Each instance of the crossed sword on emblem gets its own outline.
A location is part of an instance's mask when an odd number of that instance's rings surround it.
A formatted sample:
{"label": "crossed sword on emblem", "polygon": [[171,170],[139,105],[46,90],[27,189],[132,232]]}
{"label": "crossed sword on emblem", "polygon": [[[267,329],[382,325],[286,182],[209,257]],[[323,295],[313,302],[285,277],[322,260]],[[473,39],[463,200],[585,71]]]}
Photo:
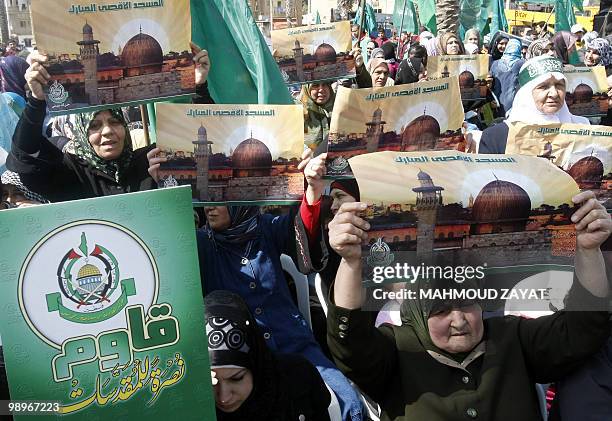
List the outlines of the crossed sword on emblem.
{"label": "crossed sword on emblem", "polygon": [[77,306],[77,309],[81,307],[81,305],[85,305],[87,300],[91,297],[94,296],[99,299],[105,301],[110,302],[110,300],[104,296],[95,293],[100,289],[100,287],[104,285],[110,276],[110,272],[107,272],[105,276],[99,284],[94,290],[90,292],[80,286],[76,283],[72,283],[77,289],[84,293],[89,294],[84,300],[80,300],[80,302]]}

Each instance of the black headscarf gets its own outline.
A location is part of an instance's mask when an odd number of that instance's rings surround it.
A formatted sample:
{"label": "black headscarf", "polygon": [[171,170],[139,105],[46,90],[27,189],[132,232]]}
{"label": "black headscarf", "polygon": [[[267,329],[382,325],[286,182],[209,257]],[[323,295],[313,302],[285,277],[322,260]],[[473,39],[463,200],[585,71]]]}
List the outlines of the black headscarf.
{"label": "black headscarf", "polygon": [[345,179],[341,180],[336,180],[332,182],[330,186],[330,190],[337,189],[341,190],[345,192],[354,197],[356,201],[360,201],[360,193],[358,184],[355,179]]}
{"label": "black headscarf", "polygon": [[414,83],[419,82],[419,75],[422,64],[421,58],[416,57],[412,57],[401,62],[395,81],[395,85]]}
{"label": "black headscarf", "polygon": [[207,232],[210,238],[222,245],[233,246],[243,246],[248,244],[257,238],[257,232],[259,213],[259,208],[254,206],[228,206],[231,223],[230,227],[220,232],[213,231],[207,223],[206,228]]}
{"label": "black headscarf", "polygon": [[498,51],[498,44],[504,39],[508,41],[509,37],[499,33],[497,33],[493,38],[491,41],[490,45],[489,52],[493,59],[493,60],[497,60],[501,58],[503,54],[503,52]]}
{"label": "black headscarf", "polygon": [[237,411],[226,413],[217,409],[217,420],[221,421],[232,420],[267,420],[272,419],[276,402],[281,397],[276,372],[276,360],[268,348],[255,320],[243,299],[235,293],[222,290],[210,292],[204,299],[205,317],[209,356],[211,368],[225,366],[236,366],[248,368],[253,376],[253,390]]}

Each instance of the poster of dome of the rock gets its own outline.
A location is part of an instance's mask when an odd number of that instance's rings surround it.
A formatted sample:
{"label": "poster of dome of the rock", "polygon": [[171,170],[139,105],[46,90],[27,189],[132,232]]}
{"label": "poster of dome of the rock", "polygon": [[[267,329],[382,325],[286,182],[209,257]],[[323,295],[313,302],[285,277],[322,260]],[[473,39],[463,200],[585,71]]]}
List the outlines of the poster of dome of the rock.
{"label": "poster of dome of the rock", "polygon": [[47,103],[52,114],[70,113],[87,108],[91,109],[190,95],[195,91],[195,80],[193,56],[190,48],[191,34],[190,0],[124,1],[100,0],[33,0],[31,9],[34,32],[38,49],[49,57],[46,67],[51,76],[51,80],[46,90]]}
{"label": "poster of dome of the rock", "polygon": [[351,48],[351,30],[349,21],[344,21],[325,24],[312,25],[271,31],[273,55],[278,64],[285,82],[292,85],[343,78],[350,78],[355,76],[355,63],[353,58],[350,54]]}
{"label": "poster of dome of the rock", "polygon": [[536,125],[526,125],[514,122],[510,127],[506,153],[521,154],[538,156],[553,163],[571,176],[582,190],[592,190],[608,209],[612,209],[612,129],[607,126],[570,124]]}
{"label": "poster of dome of the rock", "polygon": [[191,185],[195,202],[204,203],[209,202],[250,203],[257,202],[268,205],[292,203],[301,200],[304,190],[303,174],[298,168],[304,147],[303,108],[298,105],[185,105],[160,103],[156,105],[157,123],[157,145],[161,150],[161,156],[168,160],[160,166],[160,186]]}
{"label": "poster of dome of the rock", "polygon": [[48,403],[13,412],[15,420],[46,419],[87,420],[91,421],[141,419],[215,420],[215,409],[204,325],[204,311],[190,190],[183,187],[38,206],[3,211],[0,223],[0,246],[2,250],[0,279],[1,337],[11,400]]}
{"label": "poster of dome of the rock", "polygon": [[[412,152],[387,151],[351,158],[350,163],[359,186],[360,198],[369,205],[364,216],[371,226],[368,242],[363,244],[364,278],[370,285],[379,286],[386,281],[392,283],[414,279],[438,277],[460,283],[471,279],[481,286],[498,290],[498,295],[522,280],[541,272],[573,270],[576,237],[574,225],[570,219],[574,206],[571,199],[579,190],[574,180],[562,170],[546,161],[535,157],[518,155],[486,155],[468,154],[454,151]],[[496,299],[483,300],[483,308],[494,310],[503,296],[487,297]],[[397,266],[407,265],[407,271],[395,272]]]}
{"label": "poster of dome of the rock", "polygon": [[608,94],[609,89],[606,77],[606,71],[604,66],[582,67],[574,67],[565,67],[563,72],[568,81],[566,89],[566,95],[565,99],[569,109],[572,114],[590,117],[606,116],[608,109]]}
{"label": "poster of dome of the rock", "polygon": [[427,58],[427,71],[429,79],[447,78],[456,75],[459,79],[460,92],[462,100],[479,99],[486,97],[488,88],[486,81],[486,77],[489,71],[489,56],[485,54],[475,54],[471,55],[453,55],[431,56]]}
{"label": "poster of dome of the rock", "polygon": [[327,175],[334,177],[352,176],[348,159],[357,155],[387,150],[398,151],[444,150],[448,149],[465,150],[466,145],[462,131],[464,113],[460,95],[457,76],[438,80],[390,87],[358,89],[338,88],[331,121],[328,142]]}

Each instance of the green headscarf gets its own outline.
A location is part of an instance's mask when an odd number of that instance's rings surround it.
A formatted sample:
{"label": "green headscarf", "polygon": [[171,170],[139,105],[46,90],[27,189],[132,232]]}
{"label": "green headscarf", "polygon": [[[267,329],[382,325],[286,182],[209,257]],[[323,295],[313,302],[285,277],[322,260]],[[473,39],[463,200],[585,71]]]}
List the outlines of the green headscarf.
{"label": "green headscarf", "polygon": [[437,279],[432,280],[426,279],[419,279],[413,284],[408,284],[407,288],[415,291],[415,299],[405,299],[402,303],[400,309],[402,324],[410,326],[414,331],[422,345],[426,350],[430,350],[445,356],[459,363],[463,362],[471,351],[460,353],[451,353],[438,348],[433,342],[431,338],[427,321],[433,312],[450,308],[456,308],[476,303],[474,301],[462,300],[464,301],[435,299],[422,299],[418,290],[428,290],[430,289],[434,291],[444,289],[467,289],[478,288],[475,282],[467,281],[461,284],[457,283],[453,280]]}
{"label": "green headscarf", "polygon": [[[133,156],[131,136],[121,109],[109,109],[88,113],[77,114],[75,117],[76,122],[74,132],[74,145],[75,155],[92,166],[96,169],[111,177],[119,183],[122,181],[123,172],[130,164]],[[101,111],[108,111],[114,117],[121,121],[125,130],[125,137],[123,150],[118,159],[112,160],[105,160],[97,155],[95,151],[89,142],[88,130],[91,123]]]}
{"label": "green headscarf", "polygon": [[330,97],[326,104],[321,106],[315,103],[310,94],[310,89],[313,84],[307,84],[302,86],[302,90],[300,96],[300,100],[304,108],[304,132],[305,144],[313,150],[317,148],[322,142],[326,140],[329,132],[329,125],[331,118],[331,114],[335,100],[335,93],[332,88],[330,83],[323,83],[329,86],[330,90]]}

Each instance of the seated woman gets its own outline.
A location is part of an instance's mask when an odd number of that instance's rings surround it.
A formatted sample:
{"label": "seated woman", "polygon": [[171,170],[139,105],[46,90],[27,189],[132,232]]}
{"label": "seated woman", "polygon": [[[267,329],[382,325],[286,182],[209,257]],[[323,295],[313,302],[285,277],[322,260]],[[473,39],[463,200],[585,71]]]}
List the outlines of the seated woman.
{"label": "seated woman", "polygon": [[[46,104],[43,88],[50,80],[50,75],[43,66],[48,57],[33,52],[32,63],[26,73],[26,79],[31,92],[28,96],[27,105],[14,133],[11,151],[7,161],[7,168],[19,174],[22,182],[30,190],[43,196],[52,202],[57,202],[103,196],[146,190],[156,188],[156,184],[149,174],[147,154],[153,146],[133,150],[129,131],[120,108],[75,115],[74,140],[75,154],[65,154],[43,136],[43,124],[46,114]],[[207,91],[205,83],[208,71],[208,55],[206,51],[201,51],[193,58],[196,62],[196,84]]]}
{"label": "seated woman", "polygon": [[[303,160],[300,166],[304,171],[308,187],[299,211],[293,208],[289,214],[280,216],[261,214],[258,207],[236,206],[212,206],[204,208],[207,221],[205,228],[197,231],[198,252],[203,290],[205,295],[217,290],[228,290],[238,294],[244,299],[260,327],[269,348],[275,352],[300,354],[317,367],[322,378],[335,393],[340,403],[343,419],[361,420],[363,415],[361,401],[346,378],[325,355],[317,343],[310,328],[291,297],[281,265],[281,254],[290,255],[304,273],[320,270],[324,266],[327,256],[323,251],[321,233],[319,227],[320,199],[324,186],[322,178],[325,168],[324,160],[327,155],[323,154],[315,158]],[[152,166],[157,166],[166,159],[161,157],[151,161]],[[157,178],[157,170],[152,167],[151,172]]]}
{"label": "seated woman", "polygon": [[563,67],[561,62],[557,59],[546,56],[540,56],[525,62],[519,72],[518,82],[520,87],[514,99],[511,111],[507,119],[503,122],[487,128],[482,134],[479,146],[479,153],[486,153],[501,154],[505,153],[509,130],[509,123],[520,122],[528,124],[553,123],[569,123],[590,124],[587,118],[571,114],[565,101],[567,80],[563,74]]}
{"label": "seated woman", "polygon": [[[566,309],[551,315],[529,320],[511,316],[483,319],[479,302],[419,298],[418,291],[423,288],[434,289],[454,285],[455,290],[465,285],[442,279],[416,280],[415,285],[416,298],[403,300],[401,311],[403,324],[399,326],[384,325],[375,329],[370,314],[360,310],[363,303],[361,245],[367,237],[368,223],[357,215],[367,207],[365,203],[345,203],[330,224],[330,242],[335,251],[342,256],[333,291],[333,301],[328,312],[328,342],[336,363],[361,389],[379,403],[383,411],[381,419],[443,421],[454,419],[477,419],[501,421],[528,421],[541,419],[534,383],[547,383],[564,377],[602,347],[610,333],[608,308],[610,287],[600,246],[612,234],[612,221],[592,192],[583,192],[573,197],[573,203],[582,205],[571,218],[576,224],[576,275]],[[587,308],[593,311],[572,311]]]}
{"label": "seated woman", "polygon": [[205,299],[205,317],[209,356],[216,408],[216,417],[218,421],[233,420],[265,421],[306,420],[329,420],[328,408],[331,398],[328,390],[318,373],[311,363],[299,355],[283,354],[273,354],[268,348],[255,320],[242,299],[237,295],[228,291],[218,290],[207,295]]}
{"label": "seated woman", "polygon": [[441,35],[438,40],[437,51],[438,49],[438,55],[465,55],[465,48],[463,44],[457,35],[450,32],[448,32]]}

